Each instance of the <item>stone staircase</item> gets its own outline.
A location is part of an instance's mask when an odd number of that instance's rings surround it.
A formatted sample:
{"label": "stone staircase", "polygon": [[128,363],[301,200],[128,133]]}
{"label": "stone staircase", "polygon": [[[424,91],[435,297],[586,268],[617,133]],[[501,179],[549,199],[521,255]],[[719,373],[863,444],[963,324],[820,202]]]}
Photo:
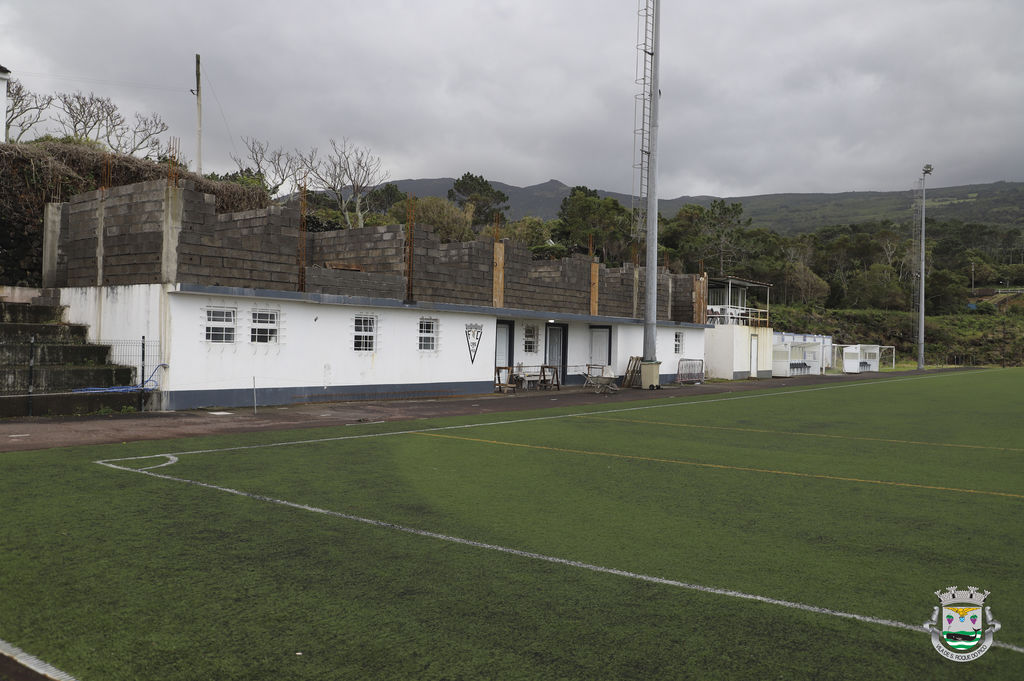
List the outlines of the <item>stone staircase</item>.
{"label": "stone staircase", "polygon": [[143,409],[149,395],[141,391],[110,391],[111,388],[137,385],[140,381],[134,368],[110,364],[110,346],[88,343],[86,326],[64,323],[62,307],[44,297],[29,303],[0,300],[0,417],[123,412]]}

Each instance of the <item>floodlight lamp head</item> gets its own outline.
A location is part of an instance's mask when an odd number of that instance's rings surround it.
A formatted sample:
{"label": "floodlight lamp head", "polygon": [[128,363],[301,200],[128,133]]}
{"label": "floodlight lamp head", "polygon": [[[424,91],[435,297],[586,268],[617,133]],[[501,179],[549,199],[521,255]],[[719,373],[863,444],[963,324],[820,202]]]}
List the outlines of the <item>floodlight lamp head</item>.
{"label": "floodlight lamp head", "polygon": [[923,175],[928,175],[932,174],[933,170],[933,166],[930,164],[925,164],[922,170]]}

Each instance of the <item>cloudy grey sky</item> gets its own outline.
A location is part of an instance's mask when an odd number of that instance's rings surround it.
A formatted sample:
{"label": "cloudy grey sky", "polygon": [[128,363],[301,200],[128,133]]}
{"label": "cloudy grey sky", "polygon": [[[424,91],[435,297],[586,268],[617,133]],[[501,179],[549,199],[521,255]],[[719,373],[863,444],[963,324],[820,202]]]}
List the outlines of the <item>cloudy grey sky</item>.
{"label": "cloudy grey sky", "polygon": [[[0,62],[34,92],[89,91],[112,98],[125,113],[157,111],[168,121],[186,156],[195,158],[194,54],[203,55],[203,170],[232,170],[231,152],[242,153],[240,136],[254,136],[286,148],[326,147],[330,138],[347,138],[378,153],[393,179],[458,176],[467,171],[522,187],[551,179],[629,193],[632,186],[637,0],[376,0],[364,2],[278,1],[0,0]],[[1024,2],[1013,0],[733,0],[729,2],[665,2],[661,14],[662,55],[659,195],[666,198],[684,195],[742,196],[763,193],[910,189],[925,162],[935,165],[932,186],[1024,179]]]}

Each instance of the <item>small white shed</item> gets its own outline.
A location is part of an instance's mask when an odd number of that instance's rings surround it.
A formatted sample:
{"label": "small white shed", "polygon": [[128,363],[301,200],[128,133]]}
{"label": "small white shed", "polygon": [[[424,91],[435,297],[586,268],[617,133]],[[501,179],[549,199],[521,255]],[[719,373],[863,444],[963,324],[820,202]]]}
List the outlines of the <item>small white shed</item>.
{"label": "small white shed", "polygon": [[879,371],[880,346],[876,345],[858,344],[843,347],[843,373],[875,372]]}
{"label": "small white shed", "polygon": [[807,375],[819,375],[823,372],[822,361],[822,347],[820,343],[814,342],[783,342],[773,344],[772,377],[787,377]]}

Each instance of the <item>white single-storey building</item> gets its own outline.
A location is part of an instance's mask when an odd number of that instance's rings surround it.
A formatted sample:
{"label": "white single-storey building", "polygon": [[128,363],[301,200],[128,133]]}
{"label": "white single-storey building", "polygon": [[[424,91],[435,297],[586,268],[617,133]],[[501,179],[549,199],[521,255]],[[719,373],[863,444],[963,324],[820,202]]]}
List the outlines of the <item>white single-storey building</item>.
{"label": "white single-storey building", "polygon": [[[495,389],[495,366],[554,367],[562,383],[580,383],[588,365],[607,365],[617,376],[624,373],[630,356],[641,354],[643,320],[429,302],[407,303],[398,300],[178,283],[60,288],[59,293],[69,322],[89,325],[90,339],[147,338],[147,346],[160,348],[148,361],[159,408],[172,410],[211,406],[239,406],[339,400],[432,397],[487,393]],[[678,359],[703,353],[706,325],[666,321],[658,322],[658,355],[664,364],[663,383],[673,380]]]}

